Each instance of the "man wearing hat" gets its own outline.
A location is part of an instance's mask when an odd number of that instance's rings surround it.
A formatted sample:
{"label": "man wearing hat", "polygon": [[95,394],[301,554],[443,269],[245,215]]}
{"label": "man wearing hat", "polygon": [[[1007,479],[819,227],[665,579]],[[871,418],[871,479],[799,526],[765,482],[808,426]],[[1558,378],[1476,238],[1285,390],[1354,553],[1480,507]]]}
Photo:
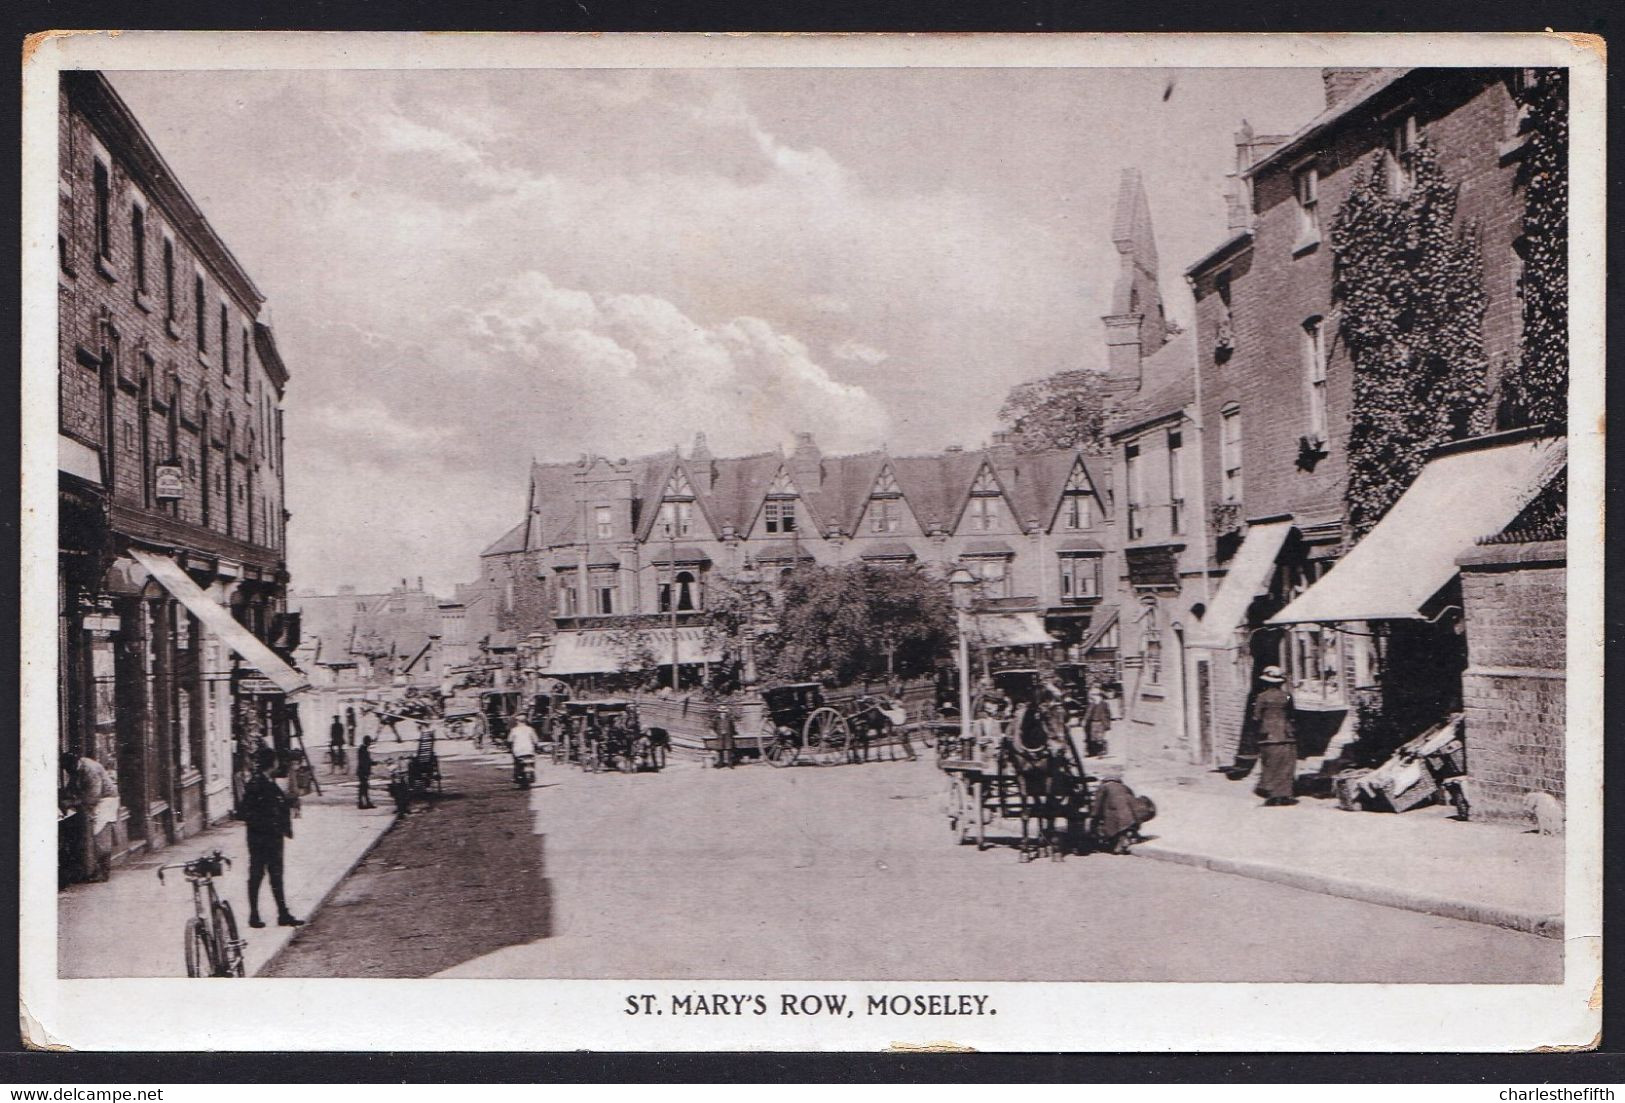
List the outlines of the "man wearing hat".
{"label": "man wearing hat", "polygon": [[1285,678],[1279,666],[1272,665],[1265,668],[1259,677],[1264,686],[1254,699],[1251,717],[1257,727],[1261,777],[1255,793],[1264,799],[1264,806],[1280,806],[1297,804],[1293,789],[1296,771],[1297,749],[1293,725],[1293,705],[1291,697],[1284,688]]}

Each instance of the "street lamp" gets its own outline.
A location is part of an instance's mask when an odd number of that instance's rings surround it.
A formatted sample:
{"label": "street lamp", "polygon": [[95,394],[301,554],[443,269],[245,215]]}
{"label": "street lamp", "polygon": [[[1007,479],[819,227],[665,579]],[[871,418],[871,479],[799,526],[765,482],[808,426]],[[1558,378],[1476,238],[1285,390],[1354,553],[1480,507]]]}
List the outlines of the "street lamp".
{"label": "street lamp", "polygon": [[971,719],[971,694],[969,682],[970,671],[968,637],[968,617],[978,584],[977,578],[963,566],[957,566],[948,578],[958,629],[958,660],[961,736],[962,741],[969,741]]}
{"label": "street lamp", "polygon": [[752,560],[747,559],[735,577],[737,582],[745,589],[749,606],[742,629],[742,666],[740,681],[742,687],[747,688],[755,685],[758,679],[754,649],[757,587],[761,577]]}

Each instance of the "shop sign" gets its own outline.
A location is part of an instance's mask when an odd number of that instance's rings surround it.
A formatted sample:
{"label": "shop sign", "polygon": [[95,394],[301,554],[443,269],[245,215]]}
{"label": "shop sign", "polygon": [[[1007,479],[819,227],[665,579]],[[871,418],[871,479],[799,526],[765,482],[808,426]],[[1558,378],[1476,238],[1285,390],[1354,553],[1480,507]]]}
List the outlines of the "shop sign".
{"label": "shop sign", "polygon": [[182,500],[185,495],[185,477],[183,468],[178,464],[163,463],[156,465],[154,474],[155,498],[160,501]]}
{"label": "shop sign", "polygon": [[275,695],[284,692],[273,682],[267,678],[259,676],[242,677],[237,684],[238,693],[244,695]]}

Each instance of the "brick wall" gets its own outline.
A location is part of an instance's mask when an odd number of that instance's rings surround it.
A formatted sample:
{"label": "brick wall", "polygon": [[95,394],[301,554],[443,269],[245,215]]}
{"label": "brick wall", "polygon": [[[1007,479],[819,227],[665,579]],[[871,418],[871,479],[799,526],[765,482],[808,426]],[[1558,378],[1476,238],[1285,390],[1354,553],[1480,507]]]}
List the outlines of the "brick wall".
{"label": "brick wall", "polygon": [[1525,820],[1524,795],[1538,790],[1564,797],[1566,618],[1566,550],[1562,542],[1481,547],[1463,559],[1461,577],[1469,661],[1463,680],[1469,770],[1474,782],[1474,815],[1494,819]]}
{"label": "brick wall", "polygon": [[[187,216],[164,208],[159,197],[144,190],[119,141],[94,123],[67,94],[60,113],[59,337],[60,429],[99,451],[110,448],[116,501],[151,510],[283,553],[285,549],[278,390],[254,346],[253,325],[260,304],[242,294],[189,237]],[[185,470],[185,497],[172,506],[151,499],[154,465],[174,457]],[[198,348],[194,281],[200,269],[204,286],[204,347]],[[174,296],[166,295],[166,241],[173,257]],[[139,264],[134,211],[141,211],[144,264]],[[106,245],[103,249],[97,210],[105,207]],[[98,189],[98,162],[105,171],[105,189]],[[222,341],[221,305],[227,320]]]}
{"label": "brick wall", "polygon": [[550,632],[554,629],[552,604],[548,586],[541,573],[552,574],[543,557],[545,553],[515,552],[482,557],[482,584],[487,590],[495,611],[495,625],[497,630],[518,632],[521,636],[535,632]]}

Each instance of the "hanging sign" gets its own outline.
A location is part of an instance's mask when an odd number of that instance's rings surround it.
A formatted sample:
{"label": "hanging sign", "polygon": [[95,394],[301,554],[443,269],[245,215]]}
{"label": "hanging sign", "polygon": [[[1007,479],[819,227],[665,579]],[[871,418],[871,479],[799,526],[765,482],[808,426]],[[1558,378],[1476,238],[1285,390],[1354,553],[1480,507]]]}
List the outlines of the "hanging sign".
{"label": "hanging sign", "polygon": [[155,498],[161,501],[181,500],[185,495],[185,481],[184,470],[179,464],[162,463],[156,465],[154,474]]}

